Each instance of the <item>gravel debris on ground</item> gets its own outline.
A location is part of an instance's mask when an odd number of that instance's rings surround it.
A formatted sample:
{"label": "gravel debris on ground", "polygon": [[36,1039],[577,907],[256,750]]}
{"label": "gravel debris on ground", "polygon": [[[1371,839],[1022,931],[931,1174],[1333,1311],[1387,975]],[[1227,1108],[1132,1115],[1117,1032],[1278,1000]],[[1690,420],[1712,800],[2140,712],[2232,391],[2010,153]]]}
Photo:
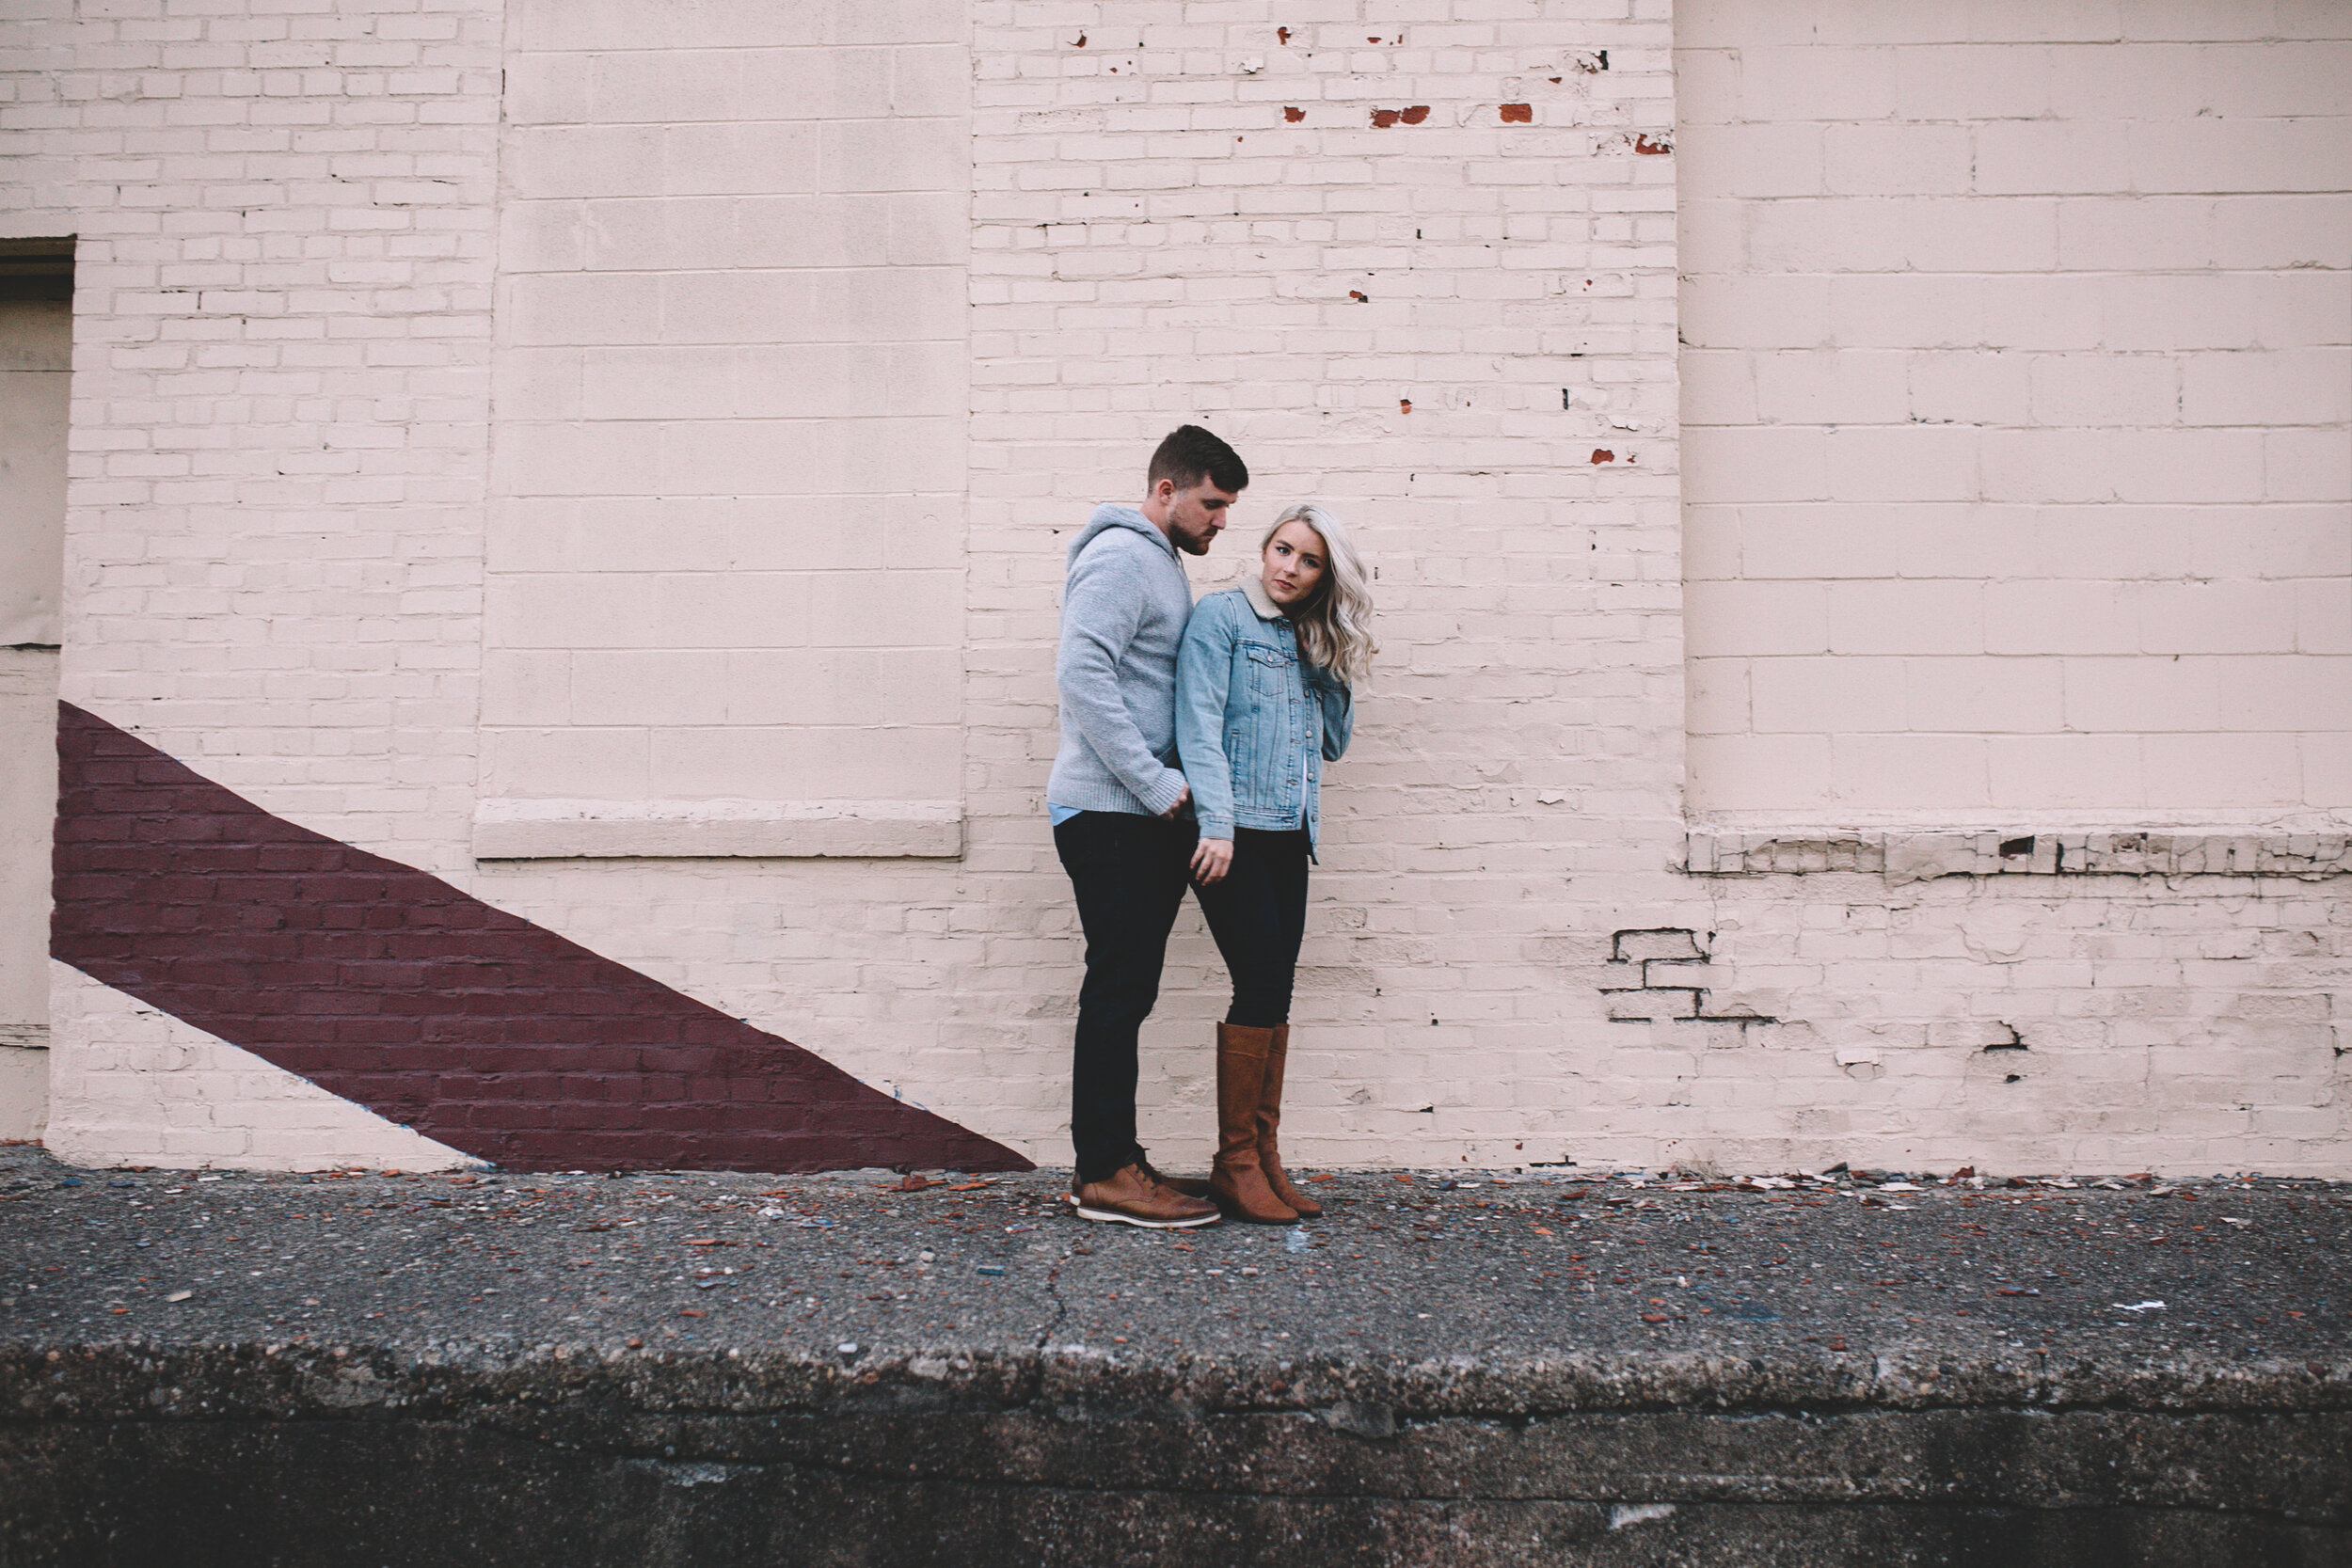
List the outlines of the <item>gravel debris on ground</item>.
{"label": "gravel debris on ground", "polygon": [[1516,1359],[1559,1352],[1994,1356],[2026,1368],[2116,1356],[2294,1364],[2342,1373],[2352,1187],[2231,1173],[2198,1180],[2134,1175],[2013,1178],[1846,1169],[1707,1179],[1667,1170],[1322,1173],[1311,1185],[1327,1215],[1295,1226],[1150,1232],[1078,1221],[1062,1202],[1066,1172],[974,1179],[950,1172],[456,1174],[73,1169],[21,1144],[0,1149],[0,1340],[50,1345],[138,1342],[528,1346],[564,1343],[639,1352],[747,1347],[831,1357],[1074,1350],[1142,1362]]}

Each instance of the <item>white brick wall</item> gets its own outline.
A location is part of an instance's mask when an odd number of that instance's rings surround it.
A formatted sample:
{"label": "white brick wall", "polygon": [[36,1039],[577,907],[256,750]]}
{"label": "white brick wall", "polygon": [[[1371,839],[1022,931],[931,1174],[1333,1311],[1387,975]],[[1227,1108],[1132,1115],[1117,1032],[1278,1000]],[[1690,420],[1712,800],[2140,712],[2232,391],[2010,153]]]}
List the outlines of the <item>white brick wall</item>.
{"label": "white brick wall", "polygon": [[61,964],[56,964],[56,992],[63,1023],[43,1142],[64,1161],[92,1164],[131,1164],[167,1168],[215,1167],[314,1170],[358,1165],[411,1170],[448,1169],[482,1163],[349,1101],[268,1062]]}
{"label": "white brick wall", "polygon": [[[77,236],[62,691],[273,810],[381,853],[463,879],[473,793],[501,11],[495,3],[188,8],[159,0],[28,0],[10,7],[0,72],[0,124],[15,155],[0,180],[0,236]],[[423,1140],[62,969],[51,984],[53,1145],[76,1157],[172,1164],[414,1163]]]}
{"label": "white brick wall", "polygon": [[[1359,750],[1335,770],[1299,1014],[1298,1136],[1323,1159],[1510,1160],[1530,1135],[1584,1127],[1563,1074],[1565,1029],[1610,1046],[1592,979],[1564,983],[1543,942],[1613,898],[1671,899],[1680,721],[1673,436],[1672,158],[1633,152],[1636,134],[1664,141],[1673,118],[1662,11],[1583,20],[1483,13],[1434,0],[1358,21],[1352,5],[1310,22],[1273,5],[972,7],[971,509],[961,865],[506,865],[484,871],[485,892],[1046,1159],[1065,1159],[1066,1058],[1079,957],[1074,920],[1042,812],[1055,733],[1051,664],[1064,546],[1093,502],[1141,495],[1143,460],[1168,427],[1199,419],[1237,443],[1259,478],[1200,580],[1224,581],[1282,503],[1313,496],[1343,509],[1381,569],[1383,670],[1359,720]],[[1214,950],[1188,911],[1147,1044],[1146,1138],[1178,1159],[1206,1157],[1210,1022],[1224,1006]],[[1429,113],[1375,130],[1375,109]],[[1608,842],[1592,841],[1586,813],[1613,823]]]}
{"label": "white brick wall", "polygon": [[425,0],[395,10],[27,0],[15,7],[0,120],[22,154],[7,176],[6,234],[78,236],[63,691],[230,785],[310,827],[439,872],[462,874],[474,768],[501,14],[490,0]]}
{"label": "white brick wall", "polygon": [[2352,14],[2338,7],[2068,5],[2017,8],[1700,0],[1678,10],[1693,807],[1712,819],[1773,824],[1814,821],[2303,822],[2352,805]]}
{"label": "white brick wall", "polygon": [[[1259,480],[1201,581],[1225,581],[1280,503],[1311,496],[1343,509],[1380,569],[1382,669],[1330,780],[1292,1073],[1303,1163],[1581,1161],[2351,1171],[2335,1051],[2351,1045],[2332,979],[2351,947],[2341,878],[1690,876],[1683,809],[1685,522],[1677,486],[1675,141],[1742,121],[1905,179],[1944,178],[1948,136],[1889,151],[1871,95],[1911,81],[1976,96],[1924,122],[1963,135],[2026,89],[1992,70],[1882,84],[1832,68],[1787,105],[1741,103],[1724,49],[1685,54],[1678,114],[1662,5],[1356,0],[1296,11],[1251,0],[842,8],[887,36],[810,33],[804,8],[488,6],[286,14],[56,5],[0,78],[0,125],[31,155],[0,206],[0,233],[82,235],[67,693],[272,809],[428,869],[1046,1160],[1060,1160],[1078,941],[1042,814],[1062,546],[1092,502],[1138,491],[1152,443],[1197,418],[1235,440]],[[2304,503],[2343,492],[2090,509],[2055,488],[2017,534],[1963,499],[1947,443],[2015,440],[2060,475],[2153,425],[2122,359],[2278,348],[2247,322],[2305,322],[2291,289],[2341,285],[2325,203],[2273,198],[2255,227],[2219,221],[2179,287],[2212,291],[2133,318],[2246,344],[2106,349],[2067,302],[2119,287],[2063,254],[2011,275],[1987,265],[1969,214],[1905,208],[1917,260],[1738,273],[1770,307],[1723,309],[1694,285],[1683,331],[1807,313],[1877,341],[1944,319],[1950,273],[2002,286],[2050,363],[2064,423],[2002,426],[2005,391],[1923,344],[1898,381],[1851,355],[1750,356],[1747,384],[1821,412],[1694,436],[1787,529],[1724,535],[1699,476],[1689,525],[1692,730],[1801,759],[1811,736],[1884,758],[1851,776],[1937,783],[1921,735],[1982,748],[1990,733],[1852,727],[1851,710],[2060,719],[2103,674],[2118,709],[2249,698],[2230,660],[2320,657],[2264,643],[2270,582],[2293,582],[2296,634],[2332,571]],[[835,725],[815,680],[787,690],[796,706],[712,720],[711,657],[961,647],[921,698],[961,692],[906,722],[926,746],[951,736],[961,860],[504,862],[470,858],[476,799],[910,796],[939,756]],[[250,1076],[75,981],[55,992],[87,1157],[143,1158],[154,1129],[188,1132],[191,1158],[294,1158],[269,1141],[292,1111]],[[780,400],[821,375],[845,454],[906,419],[868,359],[836,370],[786,273],[961,278],[955,320],[898,311],[886,341],[920,358],[906,475],[864,476],[761,441],[809,408]],[[1189,911],[1147,1038],[1145,1136],[1181,1164],[1204,1157],[1222,974]],[[1704,1016],[1610,1022],[1642,986],[1611,937],[1677,927],[1707,952]],[[740,248],[870,241],[864,219],[780,231],[754,220],[788,198],[899,214],[954,208],[961,227],[905,251]],[[968,162],[949,175],[913,128],[917,181],[827,158],[825,138],[896,117],[969,125]],[[2057,685],[1913,684],[1913,670],[1990,657],[1997,625],[2064,630]],[[2092,737],[2242,789],[2255,724],[2219,744],[2150,725]],[[890,117],[862,114],[877,77],[810,76],[790,116],[766,69],[956,58]],[[662,290],[752,268],[770,293],[673,341]],[[1856,47],[1933,8],[1756,7]],[[869,637],[868,603],[961,619],[955,638]],[[1982,530],[1851,530],[1841,507],[1878,516],[1973,508]],[[1820,657],[1820,685],[1709,683],[1704,672]],[[2061,755],[2024,800],[2075,820],[2079,762]],[[1879,402],[1933,388],[1954,424],[1878,417]],[[659,775],[657,736],[716,737]],[[655,315],[597,291],[654,275]],[[1799,153],[1756,153],[1757,167],[1802,172]]]}
{"label": "white brick wall", "polygon": [[[1673,117],[1665,8],[1643,2],[1568,8],[1417,0],[1402,5],[976,6],[974,626],[970,792],[977,867],[1025,877],[1026,929],[1067,934],[1073,925],[1040,814],[1052,745],[1050,657],[1062,546],[1089,501],[1140,495],[1140,459],[1166,428],[1194,418],[1235,442],[1256,475],[1217,569],[1236,570],[1282,504],[1315,498],[1347,515],[1378,572],[1383,662],[1359,711],[1357,750],[1332,770],[1295,1034],[1299,1135],[1325,1159],[1477,1162],[1581,1121],[1562,1049],[1573,1036],[1602,1046],[1597,995],[1564,994],[1530,950],[1590,897],[1629,897],[1671,832],[1677,751],[1672,158],[1633,153],[1635,134],[1664,139]],[[1205,1038],[1224,1002],[1211,945],[1186,914],[1152,1063],[1185,1073],[1179,1099],[1154,1095],[1151,1133],[1199,1153],[1209,1099]],[[987,966],[983,995],[1003,1048],[1051,1062],[1066,1024],[1025,1016],[1070,994],[1072,945],[1022,935],[1023,965]],[[1579,815],[1613,818],[1617,842],[1593,844]],[[1037,1085],[1035,1114],[1059,1109],[1057,1073]],[[1376,129],[1375,112],[1420,106],[1427,118]]]}

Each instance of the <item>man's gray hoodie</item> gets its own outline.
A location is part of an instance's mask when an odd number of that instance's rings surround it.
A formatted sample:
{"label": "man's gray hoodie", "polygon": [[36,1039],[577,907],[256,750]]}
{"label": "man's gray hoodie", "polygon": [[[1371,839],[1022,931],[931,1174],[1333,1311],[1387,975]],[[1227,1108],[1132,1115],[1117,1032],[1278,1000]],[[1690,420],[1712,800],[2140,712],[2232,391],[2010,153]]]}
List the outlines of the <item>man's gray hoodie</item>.
{"label": "man's gray hoodie", "polygon": [[1190,584],[1174,546],[1137,509],[1123,504],[1099,505],[1070,547],[1057,664],[1061,737],[1046,792],[1049,804],[1072,809],[1158,816],[1176,804],[1185,782],[1174,764],[1174,690],[1177,656],[1193,603]]}

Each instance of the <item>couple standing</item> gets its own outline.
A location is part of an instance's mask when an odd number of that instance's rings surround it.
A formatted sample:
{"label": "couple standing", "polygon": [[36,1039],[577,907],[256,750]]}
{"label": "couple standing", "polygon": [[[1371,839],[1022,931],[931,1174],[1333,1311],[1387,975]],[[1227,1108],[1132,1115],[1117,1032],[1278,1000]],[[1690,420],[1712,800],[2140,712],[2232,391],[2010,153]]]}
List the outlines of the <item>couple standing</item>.
{"label": "couple standing", "polygon": [[[1367,576],[1338,521],[1314,504],[1288,508],[1263,541],[1257,572],[1195,606],[1180,552],[1205,556],[1249,478],[1241,457],[1210,431],[1187,424],[1169,434],[1151,458],[1142,505],[1100,505],[1070,548],[1057,665],[1061,736],[1046,795],[1059,857],[1073,883],[1087,946],[1073,1054],[1072,1130],[1077,1162],[1071,1200],[1082,1217],[1158,1228],[1209,1225],[1223,1215],[1282,1224],[1322,1212],[1285,1175],[1277,1148],[1290,1006],[1317,832],[1320,766],[1343,754],[1352,726],[1351,693],[1373,656]],[[1189,883],[1233,981],[1233,1000],[1216,1038],[1218,1148],[1206,1181],[1161,1176],[1136,1142],[1137,1030],[1157,999],[1167,939]]]}

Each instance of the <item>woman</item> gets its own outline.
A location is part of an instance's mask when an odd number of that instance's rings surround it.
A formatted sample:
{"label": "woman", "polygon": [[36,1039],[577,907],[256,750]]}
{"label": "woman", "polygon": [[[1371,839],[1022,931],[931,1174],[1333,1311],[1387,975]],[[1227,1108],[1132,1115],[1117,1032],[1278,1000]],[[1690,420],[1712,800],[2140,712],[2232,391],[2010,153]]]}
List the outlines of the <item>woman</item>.
{"label": "woman", "polygon": [[1353,687],[1365,676],[1375,647],[1367,630],[1372,609],[1366,574],[1342,525],[1323,507],[1305,503],[1286,510],[1264,538],[1258,576],[1200,601],[1188,623],[1177,662],[1177,744],[1200,836],[1191,863],[1198,898],[1233,981],[1233,1002],[1217,1035],[1218,1148],[1206,1191],[1231,1216],[1248,1221],[1283,1224],[1322,1211],[1289,1180],[1279,1160],[1278,1140],[1293,982],[1304,928],[1308,879],[1318,832],[1320,764],[1341,758],[1351,736]]}

